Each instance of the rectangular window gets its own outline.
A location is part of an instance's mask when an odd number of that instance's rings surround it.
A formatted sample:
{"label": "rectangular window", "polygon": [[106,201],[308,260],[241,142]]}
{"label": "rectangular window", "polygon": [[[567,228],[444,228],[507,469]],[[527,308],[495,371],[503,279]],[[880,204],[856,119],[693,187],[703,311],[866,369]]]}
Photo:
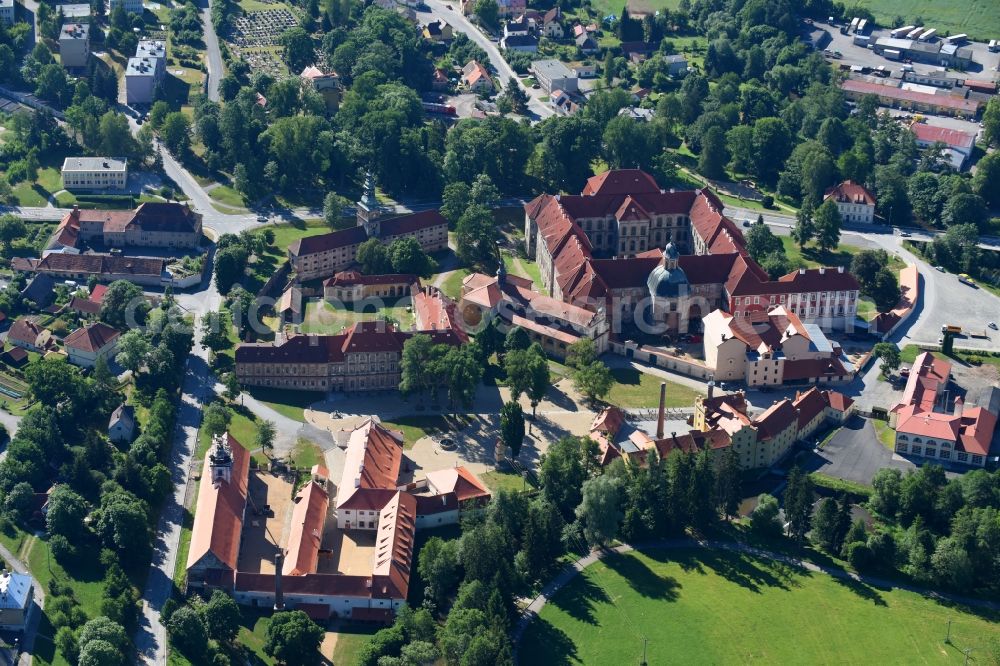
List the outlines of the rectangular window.
{"label": "rectangular window", "polygon": [[978,465],[982,464],[983,457],[980,455],[973,455],[972,458],[972,463]]}

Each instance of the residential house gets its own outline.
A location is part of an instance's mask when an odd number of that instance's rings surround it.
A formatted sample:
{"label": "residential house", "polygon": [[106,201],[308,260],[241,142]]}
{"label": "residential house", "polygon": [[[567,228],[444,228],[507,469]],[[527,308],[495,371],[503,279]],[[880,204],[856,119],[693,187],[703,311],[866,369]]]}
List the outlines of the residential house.
{"label": "residential house", "polygon": [[8,331],[6,341],[12,345],[34,352],[43,352],[49,348],[53,342],[51,331],[42,327],[32,319],[22,316],[17,319]]}
{"label": "residential house", "polygon": [[33,601],[34,579],[28,574],[24,574],[4,569],[0,576],[0,630],[21,632],[27,628],[27,622]]}
{"label": "residential house", "polygon": [[[401,376],[401,354],[405,341],[420,331],[401,332],[388,322],[356,322],[344,332],[334,335],[293,335],[282,341],[271,343],[243,343],[238,345],[235,352],[236,374],[242,385],[272,387],[290,390],[363,392],[394,390],[398,388]],[[462,340],[452,331],[431,331],[430,335],[436,343],[458,345]]]}
{"label": "residential house", "polygon": [[499,0],[498,5],[498,13],[499,17],[517,16],[525,13],[527,7],[526,0]]}
{"label": "residential house", "polygon": [[453,37],[453,27],[444,20],[439,19],[430,22],[426,25],[422,33],[425,39],[435,42],[441,42],[450,41]]}
{"label": "residential house", "polygon": [[66,157],[61,172],[64,188],[68,190],[107,190],[111,189],[124,190],[127,185],[127,161],[123,159],[117,159],[106,157]]}
{"label": "residential house", "polygon": [[874,222],[874,215],[876,203],[875,196],[862,185],[847,179],[838,185],[828,189],[824,195],[824,201],[833,200],[836,204],[843,222],[850,224],[870,224]]}
{"label": "residential house", "polygon": [[572,66],[572,71],[576,74],[578,78],[584,79],[589,78],[595,78],[598,72],[597,65],[593,63],[578,63],[573,65]]}
{"label": "residential house", "polygon": [[544,13],[541,23],[541,33],[545,36],[551,39],[561,39],[564,37],[563,18],[561,9],[558,5]]}
{"label": "residential house", "polygon": [[897,453],[924,460],[938,461],[945,464],[954,463],[968,467],[984,468],[989,457],[998,415],[983,407],[967,406],[962,396],[958,395],[949,402],[951,377],[951,362],[924,351],[916,359],[911,368],[901,400],[889,410],[889,426],[895,428],[895,449]]}
{"label": "residential house", "polygon": [[541,88],[550,93],[555,90],[561,90],[567,93],[577,92],[579,81],[577,75],[573,72],[562,62],[552,59],[534,61],[531,65],[531,70],[540,84]]}
{"label": "residential house", "polygon": [[15,20],[15,4],[14,0],[0,0],[0,21],[9,26],[14,24]]}
{"label": "residential house", "polygon": [[530,53],[534,53],[538,51],[538,45],[539,41],[537,36],[532,33],[527,35],[512,35],[508,37],[503,37],[500,41],[501,48],[505,50],[516,51]]}
{"label": "residential house", "polygon": [[575,44],[583,55],[591,55],[597,53],[599,50],[599,45],[592,35],[583,32],[575,37]]}
{"label": "residential house", "polygon": [[944,144],[943,154],[955,170],[960,171],[964,170],[968,164],[975,147],[975,135],[971,133],[927,124],[926,122],[915,122],[910,125],[910,131],[914,134],[918,148],[926,149],[937,144]]}
{"label": "residential house", "polygon": [[134,408],[131,405],[123,404],[116,408],[109,419],[108,432],[109,439],[114,443],[119,444],[127,444],[132,442],[135,437],[136,423]]}
{"label": "residential house", "polygon": [[102,322],[96,322],[87,324],[67,335],[63,342],[70,363],[87,368],[95,367],[98,359],[102,358],[110,362],[116,352],[120,332]]}
{"label": "residential house", "polygon": [[571,94],[558,89],[551,92],[550,97],[549,104],[557,114],[567,116],[574,115],[583,109],[584,99],[580,94]]}
{"label": "residential house", "polygon": [[481,64],[474,60],[468,63],[463,67],[461,81],[463,87],[471,92],[478,93],[486,93],[493,92],[494,86],[487,69]]}
{"label": "residential house", "polygon": [[90,54],[90,24],[78,23],[67,23],[62,26],[59,37],[59,51],[61,64],[67,68],[81,68],[86,67]]}
{"label": "residential house", "polygon": [[324,299],[334,304],[352,304],[369,299],[387,299],[392,301],[410,294],[411,288],[415,285],[419,288],[419,277],[412,274],[397,274],[365,275],[353,270],[337,273],[323,282],[323,291]]}
{"label": "residential house", "polygon": [[688,72],[688,63],[685,56],[676,54],[665,56],[663,58],[667,66],[667,73],[674,78],[683,77]]}
{"label": "residential house", "polygon": [[639,122],[650,122],[653,118],[655,114],[653,109],[642,108],[634,106],[629,106],[620,109],[618,115],[623,116],[627,116]]}
{"label": "residential house", "polygon": [[37,309],[42,309],[51,304],[55,296],[54,290],[55,282],[49,275],[39,274],[35,274],[21,291],[21,296],[33,305]]}
{"label": "residential house", "polygon": [[205,454],[186,565],[186,578],[188,587],[203,588],[232,586],[232,578],[236,571],[247,502],[250,453],[229,433],[213,436],[211,447]]}
{"label": "residential house", "polygon": [[27,352],[24,348],[17,346],[13,346],[12,348],[0,354],[0,358],[4,363],[13,368],[21,368],[28,363],[29,357]]}
{"label": "residential house", "polygon": [[535,33],[535,22],[523,14],[504,22],[503,29],[503,37],[520,36],[524,36]]}
{"label": "residential house", "polygon": [[799,317],[781,304],[765,312],[755,312],[749,317],[738,319],[721,310],[715,310],[703,318],[704,334],[703,339],[705,363],[716,381],[732,381],[745,382],[747,386],[779,386],[785,384],[846,382],[854,377],[854,368],[838,344],[831,342],[817,324],[803,324]]}
{"label": "residential house", "polygon": [[451,87],[451,81],[447,71],[441,68],[434,68],[432,75],[431,89],[439,92],[446,91]]}
{"label": "residential house", "polygon": [[631,62],[638,64],[650,57],[656,50],[656,45],[650,42],[637,41],[621,42],[620,48],[623,56]]}

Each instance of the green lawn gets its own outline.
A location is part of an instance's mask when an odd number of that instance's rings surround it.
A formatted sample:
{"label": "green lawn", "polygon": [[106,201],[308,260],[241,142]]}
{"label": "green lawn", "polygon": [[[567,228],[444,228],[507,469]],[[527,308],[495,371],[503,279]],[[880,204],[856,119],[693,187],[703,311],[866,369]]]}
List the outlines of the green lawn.
{"label": "green lawn", "polygon": [[451,433],[464,427],[468,421],[468,417],[460,415],[454,416],[432,415],[416,415],[400,417],[392,420],[383,420],[382,425],[387,428],[401,431],[404,436],[404,449],[411,449],[416,441],[421,438],[442,433]]}
{"label": "green lawn", "polygon": [[895,431],[889,427],[888,423],[877,419],[871,419],[874,429],[881,444],[890,451],[894,450],[895,438]]}
{"label": "green lawn", "polygon": [[894,18],[900,15],[904,20],[903,25],[908,25],[919,17],[925,25],[937,28],[941,35],[967,33],[974,39],[985,41],[996,38],[1000,33],[1000,12],[995,0],[858,0],[852,4],[869,9],[874,14],[880,25],[891,25]]}
{"label": "green lawn", "polygon": [[236,190],[229,186],[225,185],[219,185],[209,190],[209,196],[214,200],[227,206],[235,208],[243,208],[245,204],[244,198]]}
{"label": "green lawn", "polygon": [[866,321],[870,321],[875,318],[878,313],[874,302],[870,299],[866,297],[862,297],[858,299],[857,310],[857,316]]}
{"label": "green lawn", "polygon": [[479,477],[494,494],[502,489],[505,490],[518,492],[526,490],[530,490],[534,487],[530,480],[523,477],[517,473],[509,471],[491,471],[479,475]]}
{"label": "green lawn", "polygon": [[408,330],[415,321],[412,312],[407,310],[408,305],[401,305],[383,308],[376,310],[373,304],[368,304],[363,312],[356,311],[351,307],[336,307],[323,299],[314,299],[306,301],[306,310],[303,322],[300,327],[301,332],[309,334],[338,334],[342,329],[359,321],[375,321],[387,318],[397,325],[401,330]]}
{"label": "green lawn", "polygon": [[646,408],[659,407],[660,382],[667,381],[666,407],[671,408],[678,407],[693,408],[695,397],[701,393],[685,385],[675,383],[632,368],[616,368],[611,370],[615,382],[606,400],[611,403],[624,408]]}
{"label": "green lawn", "polygon": [[[522,664],[640,664],[645,641],[648,664],[795,664],[871,664],[962,663],[965,647],[984,657],[988,638],[996,635],[997,614],[973,613],[959,607],[947,607],[910,592],[877,590],[861,583],[844,583],[824,574],[814,574],[766,560],[725,552],[672,550],[616,555],[591,566],[553,597],[527,631],[519,651]],[[950,620],[953,645],[942,643]]]}
{"label": "green lawn", "polygon": [[448,296],[453,299],[458,300],[461,296],[462,282],[472,271],[468,268],[462,267],[452,272],[440,285],[441,290]]}
{"label": "green lawn", "polygon": [[319,446],[313,442],[303,438],[299,438],[291,451],[291,462],[298,468],[311,468],[317,464],[325,464],[323,453]]}
{"label": "green lawn", "polygon": [[333,653],[333,664],[347,666],[357,663],[357,657],[363,647],[368,643],[372,636],[380,627],[357,623],[353,623],[339,627],[337,638]]}
{"label": "green lawn", "polygon": [[[529,259],[517,257],[506,251],[502,251],[505,268],[509,274],[515,275],[532,280],[536,289],[540,291],[542,287],[541,275],[537,263]],[[461,285],[459,282],[459,291]]]}
{"label": "green lawn", "polygon": [[247,390],[254,398],[286,417],[304,423],[304,409],[323,399],[324,394],[320,392],[298,391],[286,391],[261,387],[248,388]]}
{"label": "green lawn", "polygon": [[[850,265],[853,255],[860,252],[862,248],[847,244],[841,244],[835,250],[821,251],[812,245],[808,245],[801,250],[797,243],[789,236],[780,236],[787,257],[792,268],[807,268],[845,266],[845,268]],[[897,256],[890,254],[887,266],[891,271],[897,272],[906,265]]]}

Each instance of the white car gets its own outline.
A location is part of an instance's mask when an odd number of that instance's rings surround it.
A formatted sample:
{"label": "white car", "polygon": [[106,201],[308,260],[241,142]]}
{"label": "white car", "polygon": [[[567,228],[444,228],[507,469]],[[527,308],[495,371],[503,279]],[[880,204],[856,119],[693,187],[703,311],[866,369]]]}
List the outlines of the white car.
{"label": "white car", "polygon": [[991,321],[987,323],[987,326],[991,329],[997,330],[998,328],[996,322]]}

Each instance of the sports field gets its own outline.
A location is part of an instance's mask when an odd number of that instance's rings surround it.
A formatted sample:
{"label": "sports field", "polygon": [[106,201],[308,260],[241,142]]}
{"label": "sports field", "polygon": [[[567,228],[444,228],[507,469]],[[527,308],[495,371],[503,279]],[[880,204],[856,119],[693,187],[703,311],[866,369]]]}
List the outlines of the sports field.
{"label": "sports field", "polygon": [[891,26],[894,18],[898,16],[903,17],[904,25],[909,25],[919,18],[926,27],[934,27],[941,33],[959,34],[964,32],[977,41],[988,41],[992,39],[1000,39],[1000,6],[996,0],[858,0],[853,3],[845,3],[848,7],[846,13],[850,15],[850,7],[857,6],[867,8],[873,13],[881,26]]}
{"label": "sports field", "polygon": [[[966,647],[986,658],[989,639],[998,636],[998,616],[977,615],[958,608],[948,608],[909,592],[879,590],[859,584],[849,585],[824,574],[814,574],[746,555],[698,550],[657,550],[610,557],[587,568],[549,602],[526,632],[518,653],[522,664],[641,664],[645,637],[648,664],[895,664],[962,663]],[[952,620],[953,645],[944,644],[948,620]]]}

